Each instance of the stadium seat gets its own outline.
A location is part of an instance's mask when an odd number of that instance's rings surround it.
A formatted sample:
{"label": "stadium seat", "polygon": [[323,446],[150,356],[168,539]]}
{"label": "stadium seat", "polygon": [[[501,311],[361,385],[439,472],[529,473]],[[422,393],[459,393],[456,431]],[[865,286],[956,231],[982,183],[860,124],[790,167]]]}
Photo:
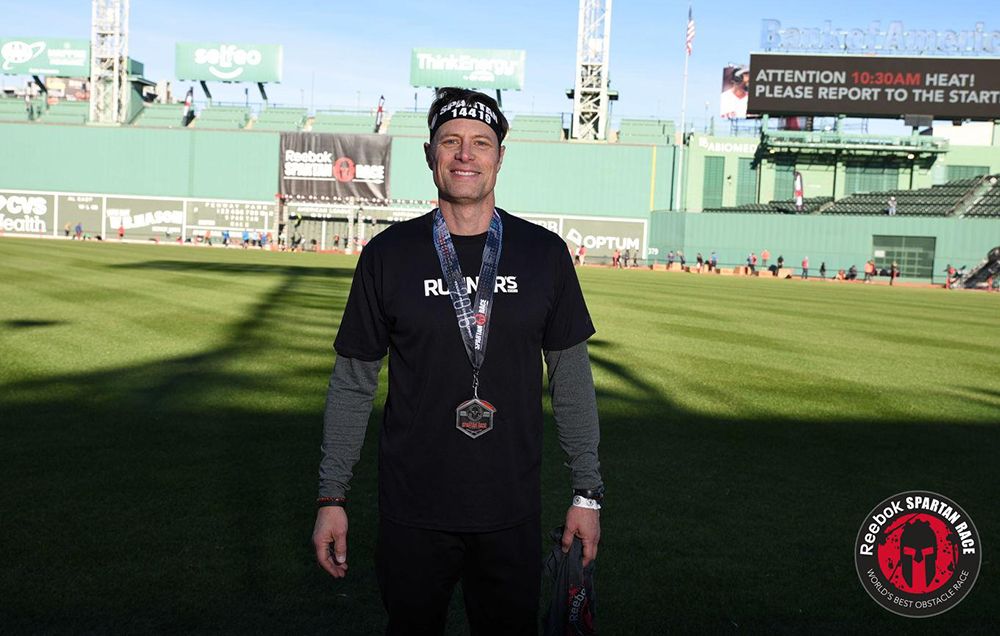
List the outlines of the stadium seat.
{"label": "stadium seat", "polygon": [[181,103],[167,104],[151,103],[144,106],[144,107],[132,122],[132,126],[143,127],[183,127],[184,105]]}
{"label": "stadium seat", "polygon": [[979,178],[957,180],[927,188],[912,190],[890,190],[879,192],[857,193],[839,200],[823,212],[824,214],[845,215],[887,215],[887,202],[890,197],[895,197],[897,206],[896,216],[928,216],[939,217],[953,215],[956,208],[967,194],[979,184]]}
{"label": "stadium seat", "polygon": [[388,131],[390,135],[409,136],[418,136],[423,137],[427,135],[427,116],[425,112],[402,111],[396,111],[391,117],[388,123]]}
{"label": "stadium seat", "polygon": [[293,108],[271,107],[262,110],[251,124],[252,129],[257,130],[282,131],[297,131],[302,129],[307,119],[308,111],[303,108]]}
{"label": "stadium seat", "polygon": [[30,111],[24,100],[14,98],[10,99],[4,98],[0,100],[0,121],[28,121],[30,118]]}
{"label": "stadium seat", "polygon": [[521,115],[516,115],[510,123],[510,129],[508,137],[513,140],[558,141],[564,139],[564,133],[561,116]]}
{"label": "stadium seat", "polygon": [[241,129],[245,127],[250,118],[248,110],[243,107],[231,107],[209,106],[204,108],[198,113],[196,118],[192,125],[198,128],[215,128],[230,129],[234,128]]}
{"label": "stadium seat", "polygon": [[675,129],[673,120],[656,120],[622,119],[618,136],[618,142],[625,143],[663,145],[673,144]]}
{"label": "stadium seat", "polygon": [[86,124],[89,117],[89,102],[81,102],[61,100],[49,105],[48,109],[43,109],[40,114],[40,121],[47,123],[76,124],[79,125]]}
{"label": "stadium seat", "polygon": [[334,111],[318,111],[313,119],[310,130],[314,132],[354,134],[374,134],[375,115],[349,113]]}

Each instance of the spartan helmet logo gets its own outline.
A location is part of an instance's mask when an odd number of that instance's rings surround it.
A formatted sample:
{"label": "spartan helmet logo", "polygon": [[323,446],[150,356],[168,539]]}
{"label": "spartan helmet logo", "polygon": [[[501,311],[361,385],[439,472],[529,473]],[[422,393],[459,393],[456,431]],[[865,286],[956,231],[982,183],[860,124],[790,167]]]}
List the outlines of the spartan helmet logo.
{"label": "spartan helmet logo", "polygon": [[936,535],[928,522],[917,521],[905,526],[900,538],[900,562],[904,579],[911,588],[923,589],[929,587],[933,580],[936,572],[937,540]]}

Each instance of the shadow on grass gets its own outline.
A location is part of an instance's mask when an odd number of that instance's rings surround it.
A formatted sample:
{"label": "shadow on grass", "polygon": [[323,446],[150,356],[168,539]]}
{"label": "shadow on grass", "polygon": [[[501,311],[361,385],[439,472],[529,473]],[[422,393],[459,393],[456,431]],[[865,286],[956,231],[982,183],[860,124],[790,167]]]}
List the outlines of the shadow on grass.
{"label": "shadow on grass", "polygon": [[26,329],[56,326],[66,324],[66,321],[58,320],[34,319],[14,319],[8,320],[0,321],[0,326],[10,329]]}
{"label": "shadow on grass", "polygon": [[[319,268],[162,262],[131,267],[191,273],[279,274],[280,282],[232,329],[231,338],[197,355],[125,368],[13,383],[0,392],[4,439],[0,454],[2,533],[0,537],[0,622],[8,632],[215,632],[375,634],[384,626],[372,565],[376,517],[374,424],[352,483],[350,577],[332,581],[315,566],[310,544],[322,405],[332,354],[329,346],[343,308],[351,271]],[[600,625],[606,634],[645,634],[728,631],[820,633],[941,631],[961,633],[995,633],[997,586],[991,550],[1000,534],[995,455],[1000,449],[1000,428],[963,422],[722,420],[681,409],[627,362],[627,351],[597,338],[590,344],[593,365],[616,379],[619,389],[597,386],[602,420],[602,463],[608,489],[598,576]],[[940,492],[958,501],[977,523],[987,551],[977,588],[954,611],[927,621],[908,621],[878,608],[862,589],[853,566],[853,542],[868,510],[888,495],[913,488]],[[544,526],[559,525],[567,503],[565,468],[549,421],[545,442]]]}

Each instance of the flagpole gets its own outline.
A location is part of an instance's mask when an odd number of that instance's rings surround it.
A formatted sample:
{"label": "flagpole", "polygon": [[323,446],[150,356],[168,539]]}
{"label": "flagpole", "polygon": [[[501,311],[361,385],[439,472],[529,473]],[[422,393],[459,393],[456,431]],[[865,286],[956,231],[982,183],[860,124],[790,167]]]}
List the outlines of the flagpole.
{"label": "flagpole", "polygon": [[686,109],[688,78],[688,69],[689,61],[692,49],[691,45],[693,41],[693,25],[692,8],[689,3],[689,11],[685,49],[685,59],[683,79],[681,119],[681,141],[676,172],[674,176],[675,183],[674,194],[674,210],[680,211],[681,190],[684,181],[683,176],[683,165],[685,145],[686,119]]}
{"label": "flagpole", "polygon": [[681,143],[676,177],[679,185],[675,188],[675,210],[680,210],[681,188],[683,184],[683,164],[685,149],[686,111],[686,105],[688,78],[688,63],[690,56],[685,54],[685,59],[682,96],[681,125]]}

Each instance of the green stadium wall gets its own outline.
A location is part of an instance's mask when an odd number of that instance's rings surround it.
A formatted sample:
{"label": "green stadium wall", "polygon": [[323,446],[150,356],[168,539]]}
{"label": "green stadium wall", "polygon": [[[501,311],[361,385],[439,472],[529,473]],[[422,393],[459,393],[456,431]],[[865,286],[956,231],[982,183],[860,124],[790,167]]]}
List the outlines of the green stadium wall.
{"label": "green stadium wall", "polygon": [[690,262],[699,251],[707,258],[715,250],[720,263],[727,266],[743,265],[751,250],[759,255],[766,247],[775,259],[780,255],[784,256],[786,265],[798,268],[804,256],[809,256],[811,267],[817,270],[823,261],[832,272],[855,265],[861,270],[864,263],[873,256],[873,236],[935,237],[934,272],[938,278],[947,264],[971,266],[980,262],[993,247],[1000,245],[1000,221],[986,219],[924,218],[873,216],[839,216],[725,213],[682,213],[656,210],[652,215],[649,244],[658,254],[656,258],[662,263],[668,251],[682,250]]}
{"label": "green stadium wall", "polygon": [[[783,253],[791,264],[807,254],[817,264],[825,259],[831,269],[863,262],[870,256],[872,234],[936,237],[936,260],[960,265],[977,263],[988,249],[1000,243],[1000,221],[972,219],[796,216],[756,214],[679,214],[673,211],[673,174],[679,159],[676,146],[530,141],[509,141],[497,190],[498,203],[515,214],[648,221],[649,247],[662,253],[679,248],[691,255],[717,250],[724,262],[741,263],[747,252],[768,247],[773,254]],[[0,189],[273,202],[277,190],[279,133],[271,132],[83,126],[0,122]],[[706,194],[727,207],[751,195],[757,202],[791,197],[774,189],[788,174],[766,161],[757,172],[748,170],[758,139],[694,135],[683,157],[682,210],[701,211]],[[394,199],[427,201],[437,197],[423,154],[424,137],[395,136],[392,141],[391,194]],[[924,187],[947,180],[948,165],[987,167],[990,173],[1000,173],[1000,147],[954,147],[929,168],[914,171],[912,187]],[[807,197],[828,196],[836,179],[833,166],[802,161],[797,167],[804,175]],[[909,187],[909,171],[900,171],[897,187]],[[839,192],[845,181],[842,163],[835,174]],[[705,185],[707,168],[716,182],[715,192]]]}
{"label": "green stadium wall", "polygon": [[[81,126],[2,123],[0,127],[0,147],[17,150],[0,153],[0,188],[9,189],[272,201],[278,188],[279,133],[269,132]],[[669,146],[618,145],[509,141],[497,193],[500,204],[512,212],[632,218],[647,218],[651,209],[670,206],[674,148]],[[437,194],[424,158],[422,137],[394,137],[392,143],[391,196],[396,199],[433,200]]]}

